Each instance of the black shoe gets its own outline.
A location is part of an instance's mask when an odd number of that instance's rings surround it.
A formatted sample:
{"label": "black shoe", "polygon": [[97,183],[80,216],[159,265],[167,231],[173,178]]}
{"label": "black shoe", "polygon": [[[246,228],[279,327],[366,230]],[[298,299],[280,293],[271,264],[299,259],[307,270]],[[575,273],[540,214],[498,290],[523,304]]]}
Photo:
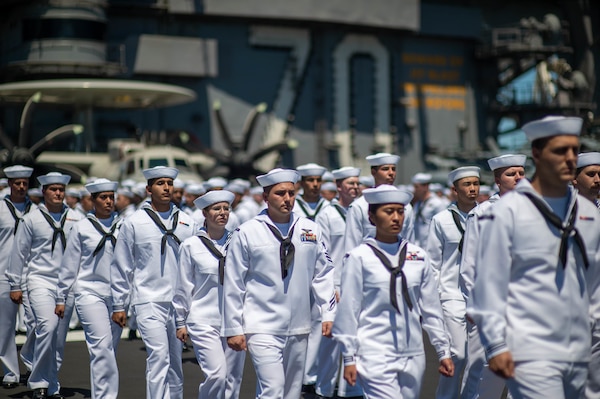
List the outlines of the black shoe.
{"label": "black shoe", "polygon": [[47,397],[49,399],[65,399],[65,396],[61,395],[63,394],[57,393],[59,394],[55,394]]}
{"label": "black shoe", "polygon": [[16,388],[19,384],[18,382],[3,382],[2,384],[3,388],[8,389],[12,389]]}
{"label": "black shoe", "polygon": [[314,384],[306,385],[303,384],[302,387],[302,393],[307,393],[314,394],[315,392],[315,386]]}
{"label": "black shoe", "polygon": [[39,389],[34,389],[32,399],[47,399],[47,389],[45,388],[37,388]]}
{"label": "black shoe", "polygon": [[134,329],[130,329],[128,335],[128,339],[129,341],[136,340],[137,338],[136,330]]}

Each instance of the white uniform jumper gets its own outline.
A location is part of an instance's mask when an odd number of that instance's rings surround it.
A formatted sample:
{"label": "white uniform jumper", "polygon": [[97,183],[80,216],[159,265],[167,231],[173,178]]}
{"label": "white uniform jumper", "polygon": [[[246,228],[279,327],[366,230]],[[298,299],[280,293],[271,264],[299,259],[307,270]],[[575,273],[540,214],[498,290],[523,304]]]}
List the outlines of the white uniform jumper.
{"label": "white uniform jumper", "polygon": [[[499,399],[504,389],[505,381],[488,369],[484,349],[481,343],[477,326],[471,322],[467,322],[467,362],[464,370],[463,383],[460,396],[464,399]],[[469,300],[476,276],[475,262],[477,247],[480,238],[479,219],[500,197],[497,192],[487,200],[479,204],[469,215],[466,225],[459,277],[460,286],[468,308]]]}
{"label": "white uniform jumper", "polygon": [[69,237],[59,276],[57,304],[63,304],[69,293],[73,293],[75,297],[75,308],[85,333],[88,350],[90,354],[90,379],[92,387],[92,398],[117,398],[119,385],[119,373],[116,360],[116,350],[121,334],[121,327],[111,320],[112,310],[112,301],[110,283],[110,267],[121,220],[115,213],[111,216],[110,225],[106,226],[92,213],[88,213],[87,217],[74,225]]}
{"label": "white uniform jumper", "polygon": [[423,201],[419,201],[415,203],[413,209],[414,215],[414,241],[416,245],[423,247],[427,246],[427,237],[429,232],[429,228],[432,218],[438,213],[444,210],[448,205],[433,193],[429,197]]}
{"label": "white uniform jumper", "polygon": [[[590,293],[590,305],[591,309],[590,313],[594,324],[592,331],[592,349],[591,358],[589,366],[589,371],[588,380],[586,385],[585,398],[588,399],[600,398],[600,273],[596,275],[593,274],[588,277],[588,289]],[[600,202],[596,201],[595,202],[596,207],[600,210]]]}
{"label": "white uniform jumper", "polygon": [[[333,397],[337,380],[338,387],[337,396],[342,397],[362,396],[362,389],[358,383],[353,387],[347,384],[339,370],[341,353],[339,344],[334,340],[322,337],[319,349],[319,356],[317,362],[317,377],[315,389],[316,393],[326,397]],[[317,224],[321,227],[323,240],[334,265],[334,284],[336,292],[340,292],[341,279],[343,258],[345,254],[344,247],[344,238],[346,222],[347,208],[342,207],[335,198],[331,204],[320,212],[316,219]]]}
{"label": "white uniform jumper", "polygon": [[435,215],[431,221],[426,250],[430,257],[430,261],[438,283],[439,296],[444,314],[445,323],[452,340],[452,357],[455,367],[454,377],[440,376],[436,398],[458,398],[460,389],[460,380],[466,361],[467,330],[465,301],[459,286],[459,274],[463,241],[463,236],[467,215],[459,210],[456,203],[452,203],[447,209]]}
{"label": "white uniform jumper", "polygon": [[[346,225],[344,245],[345,252],[348,252],[362,243],[365,238],[375,236],[375,226],[370,223],[368,216],[368,204],[362,196],[353,201],[348,210]],[[410,242],[414,241],[414,215],[412,205],[406,204],[404,210],[405,216],[402,229],[402,237],[406,239]]]}
{"label": "white uniform jumper", "polygon": [[[425,250],[404,241],[400,243],[392,256],[376,240],[369,238],[361,245],[350,252],[344,262],[339,308],[333,328],[334,339],[341,342],[345,365],[356,364],[359,380],[367,398],[394,398],[415,399],[419,396],[425,364],[422,328],[426,331],[440,359],[450,358],[450,346],[437,293],[437,284]],[[373,247],[386,257],[391,267],[397,268],[401,254],[405,256],[404,265],[394,282],[394,277],[369,245]]]}
{"label": "white uniform jumper", "polygon": [[309,218],[309,219],[314,221],[321,211],[325,209],[329,204],[330,202],[322,197],[319,197],[319,200],[315,203],[311,204],[305,201],[301,195],[297,195],[294,205],[293,210],[298,216]]}
{"label": "white uniform jumper", "polygon": [[586,288],[584,258],[578,241],[583,242],[589,265],[586,271],[593,282],[600,271],[600,215],[593,204],[571,190],[563,219],[563,227],[569,226],[575,203],[578,208],[573,220],[574,230],[567,231],[566,240],[561,239],[563,232],[547,221],[527,195],[537,199],[550,211],[549,205],[532,187],[528,180],[522,179],[514,190],[504,195],[484,216],[480,217],[481,236],[487,238],[478,245],[476,261],[477,273],[469,313],[478,327],[488,359],[509,350],[515,363],[515,378],[506,381],[514,398],[546,398],[560,399],[581,397],[584,388],[591,341],[589,296]]}
{"label": "white uniform jumper", "polygon": [[[181,359],[181,342],[176,339],[175,321],[172,300],[178,273],[179,243],[198,232],[196,225],[191,218],[172,204],[167,219],[164,219],[153,210],[149,202],[145,202],[139,210],[122,223],[111,267],[111,280],[113,307],[113,312],[124,311],[129,299],[137,320],[138,328],[147,350],[146,393],[148,398],[181,398],[183,394],[183,377]],[[152,219],[150,214],[157,218],[157,223]]]}
{"label": "white uniform jumper", "polygon": [[226,231],[221,241],[215,241],[210,238],[204,229],[197,235],[185,240],[180,247],[179,266],[179,276],[173,301],[176,313],[177,328],[186,327],[194,348],[196,357],[205,377],[199,388],[198,399],[238,399],[245,360],[245,351],[235,351],[228,347],[226,340],[221,334],[221,325],[223,301],[223,279],[225,256],[231,233]]}
{"label": "white uniform jumper", "polygon": [[26,281],[30,306],[35,318],[35,350],[28,385],[30,389],[47,388],[49,396],[59,393],[58,372],[61,366],[68,325],[73,308],[73,299],[71,295],[66,303],[65,318],[59,319],[54,313],[57,295],[58,276],[68,235],[74,224],[81,219],[80,213],[64,206],[58,222],[49,214],[45,204],[40,204],[38,208],[25,215],[17,230],[13,246],[8,273],[9,282],[12,291],[21,291],[23,269],[27,267]]}
{"label": "white uniform jumper", "polygon": [[258,398],[274,398],[297,399],[300,395],[307,343],[307,337],[311,329],[311,296],[320,308],[323,321],[333,321],[336,306],[333,282],[333,266],[322,241],[320,229],[316,223],[291,213],[289,235],[295,252],[289,266],[280,253],[292,253],[285,238],[282,243],[269,228],[277,229],[265,211],[243,224],[233,234],[227,257],[224,290],[223,335],[229,337],[245,334],[249,351],[257,374]]}
{"label": "white uniform jumper", "polygon": [[10,288],[7,276],[5,274],[8,269],[15,233],[23,215],[36,208],[29,200],[22,204],[13,205],[8,196],[0,201],[0,247],[2,251],[0,254],[0,306],[3,310],[0,319],[0,362],[3,366],[3,383],[8,383],[19,382],[20,374],[17,353],[17,347],[15,343],[15,335],[16,317],[19,306],[14,304],[10,298]]}

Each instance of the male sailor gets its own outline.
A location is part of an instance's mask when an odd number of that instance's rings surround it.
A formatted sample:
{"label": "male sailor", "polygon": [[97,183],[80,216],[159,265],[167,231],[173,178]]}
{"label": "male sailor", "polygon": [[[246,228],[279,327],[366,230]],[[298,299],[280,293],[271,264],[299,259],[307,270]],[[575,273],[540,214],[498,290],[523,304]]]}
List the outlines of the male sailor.
{"label": "male sailor", "polygon": [[296,196],[296,200],[294,206],[294,212],[303,217],[306,217],[314,221],[318,215],[330,202],[321,196],[322,175],[328,170],[324,167],[314,163],[307,164],[298,166],[296,169],[301,177],[299,182],[302,193]]}

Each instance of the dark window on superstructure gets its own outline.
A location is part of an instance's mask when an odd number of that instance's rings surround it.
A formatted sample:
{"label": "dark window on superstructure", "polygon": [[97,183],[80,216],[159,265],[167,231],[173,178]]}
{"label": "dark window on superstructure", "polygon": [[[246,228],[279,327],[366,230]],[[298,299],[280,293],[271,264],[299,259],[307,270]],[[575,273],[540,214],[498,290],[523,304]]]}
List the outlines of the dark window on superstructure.
{"label": "dark window on superstructure", "polygon": [[106,30],[106,24],[102,22],[86,20],[55,18],[43,18],[39,19],[23,19],[22,30],[23,40],[28,41],[44,39],[78,39],[100,41],[104,41]]}

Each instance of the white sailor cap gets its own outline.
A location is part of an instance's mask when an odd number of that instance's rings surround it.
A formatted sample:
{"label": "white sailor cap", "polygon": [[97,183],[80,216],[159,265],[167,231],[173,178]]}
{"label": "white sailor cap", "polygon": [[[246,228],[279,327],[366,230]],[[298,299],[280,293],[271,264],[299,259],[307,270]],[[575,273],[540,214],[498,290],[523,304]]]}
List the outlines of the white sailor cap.
{"label": "white sailor cap", "polygon": [[186,186],[185,185],[184,181],[178,178],[175,178],[173,182],[173,187],[177,189],[182,189]]}
{"label": "white sailor cap", "polygon": [[73,197],[77,198],[81,198],[81,194],[79,189],[71,188],[70,188],[65,191],[65,196]]}
{"label": "white sailor cap", "polygon": [[6,178],[0,178],[0,185],[5,186],[9,185],[8,184],[8,179]]}
{"label": "white sailor cap", "polygon": [[480,178],[480,168],[475,166],[466,166],[464,167],[460,167],[451,171],[448,175],[448,181],[449,185],[451,185],[458,180],[468,177],[475,177]]}
{"label": "white sailor cap", "polygon": [[581,168],[592,165],[600,165],[600,152],[588,152],[586,153],[581,153],[578,155],[577,164],[577,168]]}
{"label": "white sailor cap", "polygon": [[40,189],[41,188],[32,188],[28,190],[27,194],[31,197],[40,197],[43,195]]}
{"label": "white sailor cap", "polygon": [[256,178],[258,183],[263,187],[271,186],[279,183],[286,182],[296,183],[300,177],[299,173],[296,170],[290,169],[275,168],[270,171],[266,174],[257,176]]}
{"label": "white sailor cap", "polygon": [[231,206],[231,204],[234,199],[234,195],[232,192],[225,190],[214,190],[216,191],[211,191],[201,196],[194,200],[194,205],[199,209],[203,209],[213,204],[221,202],[228,202]]}
{"label": "white sailor cap", "polygon": [[69,175],[65,175],[58,172],[50,172],[49,174],[43,175],[37,177],[38,182],[43,186],[54,184],[59,184],[66,185],[70,182],[71,178]]}
{"label": "white sailor cap", "polygon": [[16,165],[4,168],[4,172],[6,176],[8,179],[21,178],[29,178],[33,172],[33,168],[20,165]]}
{"label": "white sailor cap", "polygon": [[524,166],[526,161],[526,155],[518,154],[506,154],[491,158],[487,161],[489,166],[492,171],[500,168],[518,166]]}
{"label": "white sailor cap", "polygon": [[432,176],[431,174],[425,173],[417,173],[412,177],[411,182],[414,184],[427,184],[431,182]]}
{"label": "white sailor cap", "polygon": [[93,183],[89,183],[85,185],[87,191],[92,194],[94,193],[116,191],[118,186],[118,182],[102,178],[98,178]]}
{"label": "white sailor cap", "polygon": [[323,175],[327,170],[326,168],[315,163],[310,163],[302,165],[301,165],[296,168],[296,171],[302,176],[323,176]]}
{"label": "white sailor cap", "polygon": [[251,186],[251,184],[249,180],[244,179],[240,178],[236,178],[229,182],[231,183],[236,184],[238,184],[244,187],[246,190],[250,188]]}
{"label": "white sailor cap", "polygon": [[365,158],[371,166],[377,166],[391,164],[397,164],[400,159],[400,156],[387,153],[379,153],[370,155]]}
{"label": "white sailor cap", "polygon": [[375,183],[374,178],[373,176],[359,176],[359,183],[364,186],[369,187],[375,186],[374,185]]}
{"label": "white sailor cap", "polygon": [[216,176],[218,177],[213,177],[204,182],[203,185],[206,191],[207,191],[219,188],[221,189],[227,185],[227,181],[224,177]]}
{"label": "white sailor cap", "polygon": [[125,188],[120,188],[117,190],[117,194],[120,196],[124,196],[128,198],[133,199],[135,194],[130,190]]}
{"label": "white sailor cap", "polygon": [[199,184],[196,183],[192,184],[188,184],[185,189],[185,192],[190,194],[193,195],[201,195],[207,192],[206,191],[206,190],[202,184]]}
{"label": "white sailor cap", "polygon": [[264,191],[262,186],[255,186],[250,188],[250,194],[254,195],[258,195],[263,193]]}
{"label": "white sailor cap", "polygon": [[328,171],[324,171],[326,172],[322,175],[322,180],[325,182],[333,182],[335,178],[332,172]]}
{"label": "white sailor cap", "polygon": [[147,193],[146,184],[144,183],[136,183],[131,189],[132,192],[137,196],[141,198],[143,198],[147,197],[148,194]]}
{"label": "white sailor cap", "polygon": [[360,175],[361,169],[356,167],[347,166],[332,171],[332,174],[335,180],[342,180],[351,177],[357,177]]}
{"label": "white sailor cap", "polygon": [[131,179],[124,179],[121,184],[123,187],[130,188],[134,187],[136,184],[135,180]]}
{"label": "white sailor cap", "polygon": [[321,191],[333,191],[337,192],[337,185],[334,183],[329,181],[324,183],[321,186]]}
{"label": "white sailor cap", "polygon": [[430,183],[430,185],[429,187],[431,191],[436,192],[441,191],[445,188],[439,183]]}
{"label": "white sailor cap", "polygon": [[409,204],[413,197],[412,193],[399,189],[392,185],[382,184],[380,186],[363,190],[363,194],[368,204],[386,204],[390,203],[405,204],[403,205]]}
{"label": "white sailor cap", "polygon": [[245,186],[241,185],[243,184],[235,183],[229,183],[222,189],[229,191],[233,193],[242,194],[244,194],[246,190]]}
{"label": "white sailor cap", "polygon": [[151,180],[161,178],[169,178],[173,179],[177,178],[178,170],[175,168],[164,166],[157,166],[152,168],[143,170],[143,175],[146,180]]}
{"label": "white sailor cap", "polygon": [[547,116],[547,117],[527,123],[521,128],[525,133],[528,140],[533,141],[537,139],[559,135],[571,135],[580,136],[583,120],[578,117],[552,116]]}
{"label": "white sailor cap", "polygon": [[81,198],[89,196],[91,196],[91,193],[85,188],[84,188],[80,190],[80,196]]}
{"label": "white sailor cap", "polygon": [[479,194],[480,195],[489,195],[491,192],[492,191],[492,187],[487,185],[480,185]]}

